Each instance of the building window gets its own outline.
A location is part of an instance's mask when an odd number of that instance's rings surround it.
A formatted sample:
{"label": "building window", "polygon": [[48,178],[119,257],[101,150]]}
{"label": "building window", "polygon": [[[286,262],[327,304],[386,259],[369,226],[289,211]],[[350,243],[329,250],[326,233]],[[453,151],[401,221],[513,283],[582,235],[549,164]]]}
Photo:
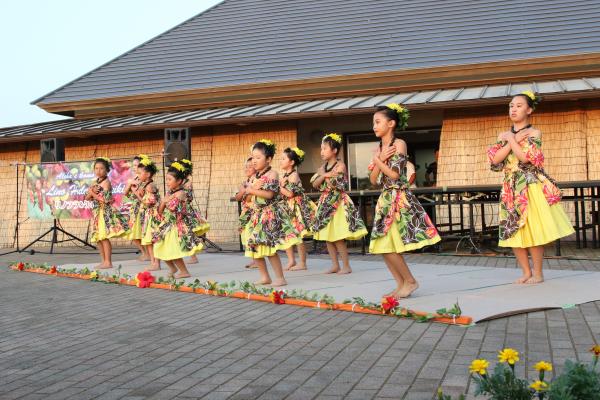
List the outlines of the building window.
{"label": "building window", "polygon": [[[416,184],[418,187],[429,186],[435,186],[435,174],[431,172],[433,170],[437,170],[436,155],[436,150],[439,148],[441,127],[435,127],[404,131],[396,136],[406,141],[408,149],[409,160],[414,164],[416,172]],[[363,190],[374,189],[369,181],[368,174],[368,166],[373,156],[373,151],[379,143],[372,132],[368,133],[348,133],[344,135],[346,141],[345,146],[346,151],[345,159],[349,169],[350,181],[350,190]],[[427,174],[428,169],[430,170],[429,174]]]}

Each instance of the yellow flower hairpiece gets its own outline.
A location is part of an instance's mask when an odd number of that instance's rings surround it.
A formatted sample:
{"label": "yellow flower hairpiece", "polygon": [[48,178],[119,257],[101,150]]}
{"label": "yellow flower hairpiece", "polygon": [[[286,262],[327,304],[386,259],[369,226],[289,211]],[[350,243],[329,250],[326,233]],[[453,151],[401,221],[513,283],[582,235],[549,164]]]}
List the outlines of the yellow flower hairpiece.
{"label": "yellow flower hairpiece", "polygon": [[399,104],[395,103],[391,103],[386,105],[388,108],[395,111],[399,114],[401,114],[403,111],[404,113],[405,108]]}
{"label": "yellow flower hairpiece", "polygon": [[270,146],[274,146],[274,142],[268,139],[260,139],[258,142],[262,143],[270,147]]}
{"label": "yellow flower hairpiece", "polygon": [[192,162],[190,160],[186,159],[182,159],[181,161],[180,159],[180,162],[190,166],[192,165]]}
{"label": "yellow flower hairpiece", "polygon": [[305,152],[299,148],[297,147],[295,147],[291,149],[300,159],[304,158],[305,154]]}
{"label": "yellow flower hairpiece", "polygon": [[142,158],[139,163],[140,164],[144,166],[148,166],[154,163],[153,162],[151,159],[147,158]]}
{"label": "yellow flower hairpiece", "polygon": [[335,133],[329,133],[323,137],[323,140],[327,139],[325,138],[330,138],[338,143],[342,144],[342,138],[339,134]]}
{"label": "yellow flower hairpiece", "polygon": [[105,161],[109,163],[112,161],[107,157],[97,157],[97,158]]}
{"label": "yellow flower hairpiece", "polygon": [[173,162],[171,165],[171,167],[176,169],[181,172],[183,172],[185,171],[185,167],[178,162]]}
{"label": "yellow flower hairpiece", "polygon": [[144,154],[138,154],[137,157],[141,159],[148,159],[149,157],[148,155]]}
{"label": "yellow flower hairpiece", "polygon": [[536,97],[534,93],[531,91],[524,91],[520,93],[530,98],[531,100],[535,102],[536,101]]}

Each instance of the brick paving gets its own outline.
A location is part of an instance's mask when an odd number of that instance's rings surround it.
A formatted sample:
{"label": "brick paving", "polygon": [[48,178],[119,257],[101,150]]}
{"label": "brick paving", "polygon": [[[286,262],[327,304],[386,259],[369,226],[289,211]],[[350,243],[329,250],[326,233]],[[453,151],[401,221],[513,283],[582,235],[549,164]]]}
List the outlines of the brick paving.
{"label": "brick paving", "polygon": [[[439,386],[448,394],[472,393],[467,368],[473,358],[496,359],[496,350],[506,346],[517,348],[523,355],[516,371],[522,376],[532,375],[531,365],[541,359],[553,362],[558,373],[566,359],[591,361],[588,349],[593,343],[600,342],[600,302],[588,303],[577,307],[524,314],[481,323],[467,328],[351,313],[319,310],[157,290],[135,288],[9,271],[6,266],[9,261],[20,259],[35,262],[47,261],[48,255],[14,255],[0,256],[0,399],[366,399],[432,399]],[[514,259],[413,254],[408,256],[409,263],[452,264],[515,268]],[[546,268],[584,270],[600,270],[600,260],[546,259]],[[73,261],[94,262],[96,255],[53,255],[53,262],[57,264]],[[114,256],[116,260],[131,258],[131,254]]]}

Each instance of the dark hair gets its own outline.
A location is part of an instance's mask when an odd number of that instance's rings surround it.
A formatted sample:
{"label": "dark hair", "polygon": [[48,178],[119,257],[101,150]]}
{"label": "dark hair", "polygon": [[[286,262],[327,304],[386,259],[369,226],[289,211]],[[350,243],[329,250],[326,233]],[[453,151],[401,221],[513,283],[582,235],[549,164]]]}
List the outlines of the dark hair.
{"label": "dark hair", "polygon": [[246,164],[248,162],[251,162],[253,158],[251,155],[250,158],[249,156],[246,160]]}
{"label": "dark hair", "polygon": [[322,143],[327,143],[330,147],[333,150],[337,150],[337,153],[338,155],[341,148],[341,143],[335,140],[328,136],[326,136],[322,139]]}
{"label": "dark hair", "polygon": [[104,165],[106,169],[107,172],[110,171],[111,167],[110,163],[106,160],[103,158],[96,158],[94,163],[94,167],[97,163],[100,163]]}
{"label": "dark hair", "polygon": [[385,115],[388,120],[392,120],[396,122],[395,130],[399,129],[400,123],[399,115],[396,111],[391,109],[386,106],[380,106],[376,109],[375,113],[381,113]]}
{"label": "dark hair", "polygon": [[182,171],[172,166],[170,166],[167,171],[167,173],[171,175],[178,180],[183,180],[187,177],[185,168],[183,171]]}
{"label": "dark hair", "polygon": [[139,164],[138,168],[143,168],[143,169],[151,174],[151,176],[154,176],[157,172],[158,170],[156,164],[153,162],[147,165]]}
{"label": "dark hair", "polygon": [[538,95],[537,97],[536,95],[536,99],[535,101],[525,94],[521,93],[514,95],[513,98],[518,96],[524,98],[526,101],[529,107],[535,110],[536,107],[540,100]]}
{"label": "dark hair", "polygon": [[304,156],[300,157],[296,152],[289,147],[285,149],[284,148],[284,152],[290,160],[294,162],[294,166],[297,167],[304,161]]}
{"label": "dark hair", "polygon": [[256,142],[252,147],[252,150],[259,150],[268,158],[273,158],[275,154],[276,150],[276,148],[275,144],[269,145],[261,141],[258,141],[260,142]]}
{"label": "dark hair", "polygon": [[138,156],[134,156],[136,157],[133,157],[133,161],[137,160],[140,161],[142,160],[142,157]]}

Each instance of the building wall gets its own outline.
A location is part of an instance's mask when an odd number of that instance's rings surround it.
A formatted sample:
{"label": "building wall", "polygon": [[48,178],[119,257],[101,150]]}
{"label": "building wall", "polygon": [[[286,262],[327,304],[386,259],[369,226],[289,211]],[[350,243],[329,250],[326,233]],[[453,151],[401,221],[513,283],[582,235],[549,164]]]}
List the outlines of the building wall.
{"label": "building wall", "polygon": [[[487,148],[496,141],[500,132],[510,129],[511,123],[507,115],[506,107],[469,110],[460,109],[446,111],[441,134],[438,173],[438,186],[452,186],[486,184],[500,184],[502,177],[501,173],[490,171],[486,153]],[[580,181],[588,179],[588,163],[596,175],[600,175],[600,158],[597,150],[600,143],[600,109],[586,109],[587,104],[573,102],[541,106],[532,116],[531,123],[542,132],[543,151],[545,156],[545,170],[558,181]]]}
{"label": "building wall", "polygon": [[[268,138],[276,142],[280,150],[286,147],[296,145],[296,132],[295,123],[267,123],[242,127],[238,126],[227,126],[215,128],[193,128],[191,138],[191,157],[194,164],[193,181],[196,202],[199,209],[209,220],[212,226],[207,238],[220,243],[235,243],[237,239],[237,203],[229,202],[240,183],[244,180],[243,165],[250,152],[250,146],[261,138]],[[70,138],[65,141],[65,161],[88,160],[100,156],[115,158],[123,157],[128,158],[140,153],[149,154],[159,165],[159,171],[154,180],[162,192],[163,178],[160,154],[164,146],[162,130],[144,132],[98,136],[91,138]],[[0,193],[0,218],[3,222],[3,227],[0,231],[0,247],[12,247],[16,220],[17,191],[15,174],[17,170],[9,164],[18,161],[32,163],[39,162],[39,140],[26,143],[8,144],[0,148],[0,184],[3,189]],[[27,244],[51,227],[51,221],[28,220],[24,186],[24,167],[20,166],[19,178],[21,205],[19,216],[20,225],[19,234],[19,243],[21,247]],[[91,234],[89,221],[64,219],[59,222],[65,230],[81,238],[89,238]],[[127,241],[116,239],[115,245],[129,245]],[[276,157],[274,164],[275,169],[279,170],[279,161]],[[57,239],[62,240],[62,234]],[[45,246],[41,243],[35,246]]]}

